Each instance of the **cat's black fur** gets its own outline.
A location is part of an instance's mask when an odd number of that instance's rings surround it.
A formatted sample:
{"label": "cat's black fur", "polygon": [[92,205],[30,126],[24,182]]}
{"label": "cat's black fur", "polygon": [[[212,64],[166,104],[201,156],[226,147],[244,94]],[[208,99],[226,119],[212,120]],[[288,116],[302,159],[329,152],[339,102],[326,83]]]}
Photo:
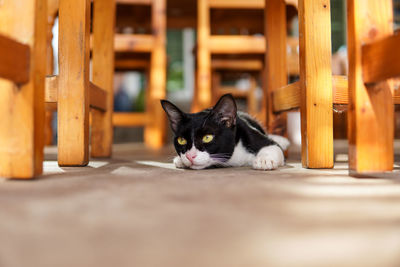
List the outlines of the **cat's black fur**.
{"label": "cat's black fur", "polygon": [[[260,124],[246,113],[238,112],[235,101],[232,95],[228,94],[221,97],[214,107],[194,114],[184,113],[172,103],[166,100],[161,100],[161,104],[169,119],[172,130],[174,133],[174,144],[178,155],[192,148],[193,141],[198,150],[207,152],[212,156],[214,155],[223,162],[229,160],[238,142],[241,141],[245,149],[252,154],[257,154],[263,147],[278,144],[268,137]],[[208,144],[202,143],[202,139],[205,134],[210,134],[214,135],[214,140]],[[187,140],[187,144],[182,146],[178,144],[177,137],[182,137]]]}

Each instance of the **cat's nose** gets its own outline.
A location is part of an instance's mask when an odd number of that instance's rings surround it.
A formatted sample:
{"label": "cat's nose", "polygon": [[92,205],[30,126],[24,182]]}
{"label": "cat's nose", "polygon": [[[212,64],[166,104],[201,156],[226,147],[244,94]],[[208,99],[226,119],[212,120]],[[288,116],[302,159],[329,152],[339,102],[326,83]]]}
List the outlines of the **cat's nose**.
{"label": "cat's nose", "polygon": [[187,153],[186,156],[187,159],[192,163],[193,163],[193,161],[196,157],[198,155],[194,154]]}

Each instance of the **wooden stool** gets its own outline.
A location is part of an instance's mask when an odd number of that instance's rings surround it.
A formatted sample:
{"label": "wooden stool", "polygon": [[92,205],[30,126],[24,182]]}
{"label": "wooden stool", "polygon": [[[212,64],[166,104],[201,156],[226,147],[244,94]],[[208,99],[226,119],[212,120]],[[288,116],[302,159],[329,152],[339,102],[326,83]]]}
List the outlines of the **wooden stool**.
{"label": "wooden stool", "polygon": [[400,34],[393,35],[393,9],[391,0],[347,0],[348,18],[348,46],[349,68],[349,111],[348,115],[349,161],[349,173],[356,176],[363,176],[371,173],[389,171],[393,170],[394,153],[393,149],[394,121],[394,103],[399,104],[398,97],[393,98],[393,81],[386,80],[400,75]]}
{"label": "wooden stool", "polygon": [[[262,35],[220,35],[216,33],[211,33],[210,11],[219,9],[242,10],[264,10],[264,0],[234,0],[230,1],[226,0],[198,0],[198,38],[196,88],[192,106],[192,111],[197,112],[212,105],[213,93],[211,89],[212,81],[214,79],[214,85],[218,78],[213,78],[213,55],[219,54],[228,55],[264,55],[266,50],[265,39]],[[262,108],[258,116],[260,120],[265,121],[267,109],[265,99],[261,103]],[[229,28],[229,18],[222,22],[224,28]],[[235,63],[233,60],[231,64],[234,68]],[[294,1],[287,1],[288,3],[293,4]],[[229,65],[228,59],[224,65]],[[263,30],[261,26],[261,34]]]}
{"label": "wooden stool", "polygon": [[164,145],[166,132],[166,118],[160,104],[160,99],[166,98],[166,4],[165,0],[117,0],[117,3],[133,5],[151,5],[151,24],[152,34],[116,34],[115,39],[115,52],[146,53],[150,53],[150,63],[145,59],[118,59],[116,64],[119,69],[145,69],[148,73],[148,87],[146,91],[146,105],[144,113],[132,112],[127,113],[115,112],[113,116],[113,125],[125,127],[140,126],[144,126],[145,130],[144,135],[144,140],[147,145],[153,148],[159,148]]}
{"label": "wooden stool", "polygon": [[0,176],[11,178],[29,178],[42,173],[44,129],[44,92],[46,65],[46,0],[3,0],[0,5],[0,55],[0,92]]}

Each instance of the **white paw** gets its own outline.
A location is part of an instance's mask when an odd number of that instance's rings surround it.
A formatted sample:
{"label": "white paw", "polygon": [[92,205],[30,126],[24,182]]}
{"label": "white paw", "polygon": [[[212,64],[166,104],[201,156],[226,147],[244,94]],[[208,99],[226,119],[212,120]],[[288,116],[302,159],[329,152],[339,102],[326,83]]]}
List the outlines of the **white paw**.
{"label": "white paw", "polygon": [[282,136],[276,135],[268,135],[268,137],[277,143],[283,150],[287,150],[287,149],[290,145],[290,141],[286,138]]}
{"label": "white paw", "polygon": [[182,161],[180,157],[178,156],[176,156],[173,161],[173,162],[177,169],[178,168],[185,168],[185,166]]}
{"label": "white paw", "polygon": [[252,165],[253,169],[262,170],[272,170],[284,165],[284,155],[280,147],[279,147],[275,145],[271,146],[268,146],[261,149],[258,153],[254,160]]}

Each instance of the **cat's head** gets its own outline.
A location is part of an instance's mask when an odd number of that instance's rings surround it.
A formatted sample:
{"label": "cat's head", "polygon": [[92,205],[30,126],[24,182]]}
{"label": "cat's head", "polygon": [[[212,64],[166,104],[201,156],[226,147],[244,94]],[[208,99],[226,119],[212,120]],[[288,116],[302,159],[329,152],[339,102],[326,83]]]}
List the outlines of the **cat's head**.
{"label": "cat's head", "polygon": [[203,169],[212,166],[223,165],[231,156],[234,150],[235,145],[236,125],[237,107],[232,95],[228,94],[222,96],[214,107],[198,113],[191,114],[182,112],[178,107],[166,100],[161,100],[162,106],[166,113],[170,123],[171,128],[174,134],[174,144],[177,152],[185,166],[192,169]]}

